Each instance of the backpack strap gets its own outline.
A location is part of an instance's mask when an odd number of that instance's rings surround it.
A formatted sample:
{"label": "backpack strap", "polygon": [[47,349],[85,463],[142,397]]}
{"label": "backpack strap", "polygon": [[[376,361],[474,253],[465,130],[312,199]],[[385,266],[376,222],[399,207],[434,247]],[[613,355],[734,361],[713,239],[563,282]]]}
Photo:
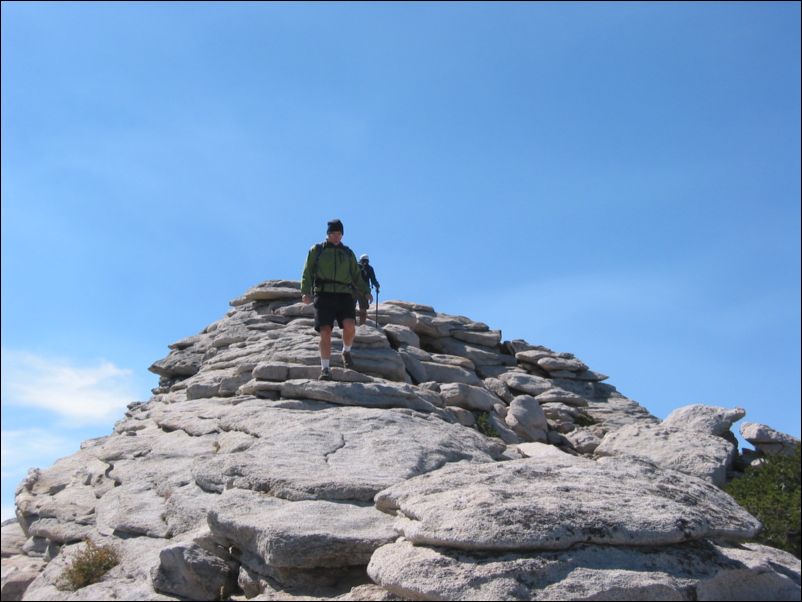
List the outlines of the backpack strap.
{"label": "backpack strap", "polygon": [[325,247],[326,241],[315,244],[315,253],[311,269],[312,281],[312,293],[315,294],[317,286],[317,270],[319,259]]}

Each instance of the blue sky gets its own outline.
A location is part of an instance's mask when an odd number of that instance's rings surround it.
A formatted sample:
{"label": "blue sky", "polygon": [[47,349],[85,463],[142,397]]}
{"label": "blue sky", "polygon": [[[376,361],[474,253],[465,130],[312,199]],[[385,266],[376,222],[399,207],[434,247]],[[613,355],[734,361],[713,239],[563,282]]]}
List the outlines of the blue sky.
{"label": "blue sky", "polygon": [[748,419],[800,436],[800,9],[799,3],[199,3],[2,3],[2,493],[3,519],[11,512],[14,488],[31,466],[46,466],[78,449],[82,439],[109,434],[128,402],[148,399],[157,379],[146,368],[168,352],[167,345],[224,316],[229,301],[264,279],[299,277],[308,247],[323,238],[326,221],[337,216],[345,222],[345,244],[370,255],[382,285],[381,297],[426,302],[442,312],[467,315],[517,338],[575,354],[660,418],[688,403],[745,407]]}

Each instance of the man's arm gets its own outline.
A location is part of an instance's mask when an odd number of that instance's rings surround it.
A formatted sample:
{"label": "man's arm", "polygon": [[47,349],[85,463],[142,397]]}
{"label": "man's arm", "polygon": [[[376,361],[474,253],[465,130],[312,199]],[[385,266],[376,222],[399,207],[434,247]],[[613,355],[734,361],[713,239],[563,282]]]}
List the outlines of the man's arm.
{"label": "man's arm", "polygon": [[380,287],[379,283],[376,278],[375,271],[372,266],[369,265],[370,275],[370,279],[377,290],[378,291]]}
{"label": "man's arm", "polygon": [[312,292],[312,282],[313,274],[311,274],[314,246],[308,253],[306,261],[304,266],[301,284],[301,292],[303,297],[309,297]]}

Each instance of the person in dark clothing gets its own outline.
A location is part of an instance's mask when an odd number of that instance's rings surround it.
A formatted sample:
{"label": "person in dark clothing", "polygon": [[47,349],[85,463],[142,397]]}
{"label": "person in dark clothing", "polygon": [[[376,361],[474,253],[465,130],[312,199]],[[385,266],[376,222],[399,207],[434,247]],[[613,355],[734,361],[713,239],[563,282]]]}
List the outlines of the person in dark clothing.
{"label": "person in dark clothing", "polygon": [[331,380],[330,362],[331,356],[331,333],[336,320],[343,332],[343,346],[342,357],[344,365],[348,368],[353,368],[351,349],[355,335],[355,317],[354,294],[363,294],[372,302],[369,285],[363,280],[354,252],[341,242],[344,231],[342,222],[339,219],[328,221],[327,240],[310,248],[304,268],[301,285],[302,301],[306,304],[312,303],[314,294],[315,320],[315,328],[320,334],[321,380]]}
{"label": "person in dark clothing", "polygon": [[[380,285],[376,278],[374,269],[369,263],[369,257],[366,253],[359,257],[359,264],[363,280],[368,284],[369,290],[371,285],[375,288],[378,296]],[[359,308],[360,325],[364,325],[366,322],[369,303],[367,296],[359,294],[357,297]]]}

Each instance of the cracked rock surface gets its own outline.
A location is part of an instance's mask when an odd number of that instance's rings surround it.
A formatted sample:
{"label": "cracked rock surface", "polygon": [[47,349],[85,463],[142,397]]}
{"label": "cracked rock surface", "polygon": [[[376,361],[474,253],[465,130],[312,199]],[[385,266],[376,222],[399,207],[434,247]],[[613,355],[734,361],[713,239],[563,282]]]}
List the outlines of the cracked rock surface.
{"label": "cracked rock surface", "polygon": [[[230,303],[228,313],[199,332],[169,345],[169,353],[149,367],[160,379],[149,400],[132,402],[109,435],[84,442],[78,451],[50,466],[31,470],[16,491],[17,520],[3,525],[3,600],[202,599],[360,600],[437,599],[758,599],[761,592],[773,599],[799,599],[799,560],[775,549],[737,543],[754,535],[760,525],[717,486],[729,473],[734,453],[730,429],[743,410],[693,405],[663,424],[576,356],[519,340],[504,340],[501,332],[468,317],[440,313],[428,305],[404,301],[385,301],[356,334],[353,371],[342,366],[340,330],[333,331],[332,381],[319,381],[318,337],[313,328],[313,307],[301,304],[298,281],[274,280],[258,284]],[[73,592],[59,589],[60,576],[88,539],[118,550],[121,562],[96,583]],[[767,429],[754,430],[754,438],[772,450],[786,440]]]}

